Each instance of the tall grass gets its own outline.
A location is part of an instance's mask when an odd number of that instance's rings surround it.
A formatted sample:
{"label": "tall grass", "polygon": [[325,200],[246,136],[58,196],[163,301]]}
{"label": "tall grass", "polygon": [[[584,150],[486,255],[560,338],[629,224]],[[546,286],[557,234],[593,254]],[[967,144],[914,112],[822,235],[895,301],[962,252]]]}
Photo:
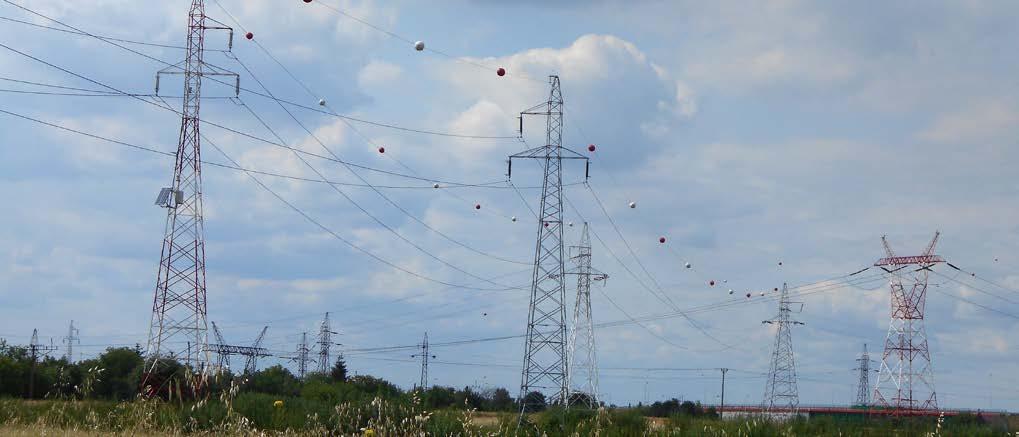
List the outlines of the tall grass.
{"label": "tall grass", "polygon": [[333,403],[297,397],[277,398],[266,394],[240,393],[232,389],[216,397],[196,402],[167,402],[155,400],[137,400],[132,402],[88,401],[71,398],[38,401],[0,400],[0,434],[37,435],[41,433],[65,435],[97,435],[101,433],[127,435],[189,435],[398,436],[587,436],[610,437],[637,436],[868,436],[1005,436],[1014,424],[1004,420],[992,426],[973,419],[940,420],[922,419],[902,420],[878,419],[863,421],[821,417],[779,423],[756,419],[726,420],[677,416],[652,421],[631,410],[551,410],[529,416],[519,427],[517,414],[503,413],[496,422],[477,423],[473,409],[428,411],[415,399],[406,400],[377,398],[362,402]]}

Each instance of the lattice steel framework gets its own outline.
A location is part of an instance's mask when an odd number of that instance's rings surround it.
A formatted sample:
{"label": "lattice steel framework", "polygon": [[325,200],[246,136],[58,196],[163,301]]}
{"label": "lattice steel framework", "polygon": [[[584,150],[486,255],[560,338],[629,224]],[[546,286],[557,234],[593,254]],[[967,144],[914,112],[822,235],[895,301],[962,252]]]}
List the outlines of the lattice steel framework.
{"label": "lattice steel framework", "polygon": [[563,100],[558,76],[550,76],[551,89],[548,101],[521,113],[521,127],[524,115],[544,115],[546,119],[546,145],[510,156],[508,177],[511,177],[513,159],[524,158],[541,160],[544,172],[541,199],[537,217],[538,232],[536,244],[526,334],[520,393],[522,414],[537,407],[528,393],[535,391],[548,395],[552,403],[566,404],[568,397],[568,369],[566,319],[563,234],[562,159],[586,159],[588,158],[562,146],[563,116]]}
{"label": "lattice steel framework", "polygon": [[867,349],[867,345],[864,343],[863,351],[857,359],[858,367],[853,370],[858,370],[859,374],[856,401],[854,405],[859,406],[869,406],[871,402],[870,393],[870,382],[869,384],[870,373],[874,371],[871,367],[871,360]]}
{"label": "lattice steel framework", "polygon": [[[238,76],[204,63],[205,31],[209,29],[230,29],[206,16],[203,0],[192,0],[189,12],[186,56],[182,62],[159,72],[156,77],[156,92],[158,96],[160,79],[163,74],[182,75],[184,84],[180,131],[173,178],[171,186],[160,191],[156,204],[168,210],[154,296],[146,353],[148,363],[141,387],[148,395],[162,390],[164,382],[158,374],[165,359],[178,360],[200,375],[206,375],[210,362],[207,315],[205,253],[200,142],[200,106],[203,76],[210,75]],[[194,388],[203,383],[204,377],[199,377]]]}
{"label": "lattice steel framework", "polygon": [[79,329],[74,326],[74,322],[75,321],[71,320],[68,330],[68,334],[62,340],[66,345],[65,357],[68,363],[74,363],[73,354],[73,344],[80,344],[79,336],[80,332]]}
{"label": "lattice steel framework", "polygon": [[422,351],[420,353],[411,355],[412,358],[421,357],[421,367],[419,388],[422,390],[427,390],[429,386],[428,371],[430,358],[435,358],[435,356],[430,354],[429,348],[428,335],[426,331],[423,340],[419,347]]}
{"label": "lattice steel framework", "polygon": [[295,355],[291,359],[296,362],[298,367],[298,375],[302,380],[308,372],[308,364],[316,361],[310,358],[310,349],[307,342],[307,332],[302,332],[302,341],[298,344]]}
{"label": "lattice steel framework", "polygon": [[319,347],[318,356],[318,371],[323,374],[327,374],[330,370],[331,357],[331,353],[330,349],[332,345],[331,335],[338,333],[331,330],[329,313],[326,312],[323,320],[321,323],[317,342]]}
{"label": "lattice steel framework", "polygon": [[218,359],[214,371],[223,371],[231,369],[230,357],[236,355],[245,357],[244,374],[250,375],[256,371],[258,358],[272,356],[270,352],[261,346],[268,326],[265,326],[251,346],[240,346],[227,344],[219,329],[215,322],[211,322],[216,342],[208,344],[208,348],[210,352],[216,353]]}
{"label": "lattice steel framework", "polygon": [[576,266],[567,273],[577,275],[577,292],[569,343],[569,382],[570,396],[568,400],[570,405],[581,404],[589,408],[596,408],[599,404],[599,390],[598,371],[590,293],[592,281],[605,281],[609,276],[592,268],[592,250],[588,223],[584,222],[579,245],[571,247],[572,254],[571,259]]}
{"label": "lattice steel framework", "polygon": [[774,318],[761,323],[777,325],[774,347],[765,392],[763,405],[766,410],[778,409],[788,411],[795,411],[798,407],[798,392],[791,332],[791,326],[804,324],[791,318],[792,304],[800,304],[796,302],[790,302],[787,285],[783,284],[779,305],[779,314]]}
{"label": "lattice steel framework", "polygon": [[[882,240],[887,256],[877,261],[874,265],[882,268],[890,279],[891,297],[891,316],[880,367],[878,382],[874,391],[874,406],[894,409],[898,413],[907,413],[918,410],[934,410],[938,409],[933,369],[925,328],[925,304],[928,275],[934,265],[945,261],[933,252],[941,232],[936,232],[923,254],[916,256],[899,257],[894,254],[887,240],[883,235]],[[903,283],[904,279],[912,282],[907,290]]]}

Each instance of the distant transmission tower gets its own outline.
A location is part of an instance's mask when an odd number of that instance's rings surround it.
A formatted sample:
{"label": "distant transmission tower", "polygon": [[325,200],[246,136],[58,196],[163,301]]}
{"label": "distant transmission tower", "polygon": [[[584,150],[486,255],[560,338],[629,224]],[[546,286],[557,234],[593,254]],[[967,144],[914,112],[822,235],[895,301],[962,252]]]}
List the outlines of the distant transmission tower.
{"label": "distant transmission tower", "polygon": [[75,329],[73,320],[71,320],[67,336],[63,338],[63,342],[66,344],[66,348],[65,357],[68,363],[74,363],[73,354],[73,345],[76,343],[80,345],[79,335],[79,331],[76,327]]}
{"label": "distant transmission tower", "polygon": [[855,370],[859,370],[859,378],[855,406],[870,406],[870,385],[869,381],[870,373],[873,372],[870,365],[872,361],[867,350],[867,345],[864,343],[863,351],[857,359],[858,366]]}
{"label": "distant transmission tower", "polygon": [[531,391],[548,392],[551,403],[567,404],[568,398],[568,374],[563,235],[562,159],[586,159],[588,158],[562,146],[563,112],[563,100],[558,76],[550,76],[551,89],[549,100],[521,113],[521,136],[524,115],[546,115],[546,145],[510,156],[507,177],[511,178],[513,159],[537,159],[542,162],[544,171],[542,195],[537,220],[538,232],[535,251],[520,392],[522,414],[533,410],[538,406],[535,399],[528,395]]}
{"label": "distant transmission tower", "polygon": [[580,244],[570,248],[575,252],[571,258],[576,266],[566,274],[577,274],[577,293],[569,345],[569,370],[570,404],[581,403],[590,408],[596,408],[599,404],[598,381],[598,371],[590,297],[591,281],[604,281],[609,276],[592,268],[592,250],[588,223],[584,222]]}
{"label": "distant transmission tower", "polygon": [[271,356],[268,350],[260,347],[269,326],[265,326],[251,346],[243,346],[231,345],[227,343],[218,328],[215,322],[211,322],[213,329],[216,342],[208,344],[209,352],[215,352],[218,358],[217,363],[213,371],[220,372],[231,369],[230,360],[230,356],[236,355],[245,357],[245,361],[244,374],[252,374],[256,371],[257,358],[262,357]]}
{"label": "distant transmission tower", "polygon": [[[880,367],[878,382],[874,392],[874,406],[894,409],[898,413],[914,410],[937,410],[937,404],[932,363],[925,330],[924,316],[928,275],[933,265],[946,261],[933,253],[941,232],[937,232],[922,255],[900,257],[895,255],[884,235],[882,240],[887,256],[878,260],[874,265],[882,268],[890,279],[891,295],[891,316]],[[907,292],[903,284],[903,278],[912,282]]]}
{"label": "distant transmission tower", "polygon": [[[165,359],[178,359],[195,371],[204,376],[209,362],[206,292],[206,282],[200,141],[200,109],[202,77],[208,75],[235,75],[204,63],[204,38],[206,29],[230,29],[225,26],[209,26],[216,21],[206,17],[203,0],[192,0],[189,12],[186,58],[183,62],[157,73],[156,91],[159,95],[159,79],[163,74],[182,75],[184,80],[180,133],[171,186],[160,191],[155,204],[167,209],[167,217],[155,292],[146,352],[148,362],[141,386],[145,394],[152,395],[162,390],[165,382],[159,372]],[[184,355],[176,354],[168,348],[174,344],[187,344]]]}
{"label": "distant transmission tower", "polygon": [[319,347],[318,370],[319,372],[324,374],[328,373],[330,369],[329,367],[331,362],[330,357],[330,348],[332,344],[331,335],[338,333],[331,330],[330,324],[329,313],[326,312],[323,320],[321,323],[317,342]]}
{"label": "distant transmission tower", "polygon": [[57,350],[57,347],[52,345],[52,340],[49,346],[39,343],[37,329],[33,329],[31,341],[27,349],[31,360],[30,367],[29,390],[28,395],[29,399],[34,398],[34,390],[36,375],[36,368],[38,359],[40,355],[45,355],[49,352]]}
{"label": "distant transmission tower", "polygon": [[429,359],[432,358],[436,358],[435,356],[430,354],[427,331],[426,331],[422,342],[419,346],[422,352],[410,356],[413,358],[420,357],[422,361],[421,364],[420,385],[419,386],[421,390],[427,390],[429,385],[428,375]]}
{"label": "distant transmission tower", "polygon": [[779,313],[774,319],[763,321],[763,324],[778,324],[764,399],[764,408],[768,410],[777,409],[796,411],[799,402],[793,350],[792,346],[791,325],[803,325],[803,323],[791,319],[791,305],[799,302],[789,302],[787,285],[783,284],[779,305]]}
{"label": "distant transmission tower", "polygon": [[308,363],[316,361],[310,358],[310,349],[307,342],[307,334],[305,331],[302,335],[302,341],[297,345],[296,353],[292,360],[296,362],[298,367],[298,375],[302,380],[308,372]]}

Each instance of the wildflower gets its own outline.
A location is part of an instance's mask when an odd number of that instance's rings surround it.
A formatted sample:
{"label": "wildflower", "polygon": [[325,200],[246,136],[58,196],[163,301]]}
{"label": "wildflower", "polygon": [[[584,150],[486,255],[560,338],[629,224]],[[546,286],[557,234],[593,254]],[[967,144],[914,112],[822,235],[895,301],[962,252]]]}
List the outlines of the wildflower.
{"label": "wildflower", "polygon": [[365,429],[363,429],[364,433],[364,437],[374,437],[375,435],[375,433],[373,429],[369,428]]}
{"label": "wildflower", "polygon": [[283,401],[281,400],[276,400],[275,402],[274,400],[273,406],[276,408],[281,408],[283,405]]}

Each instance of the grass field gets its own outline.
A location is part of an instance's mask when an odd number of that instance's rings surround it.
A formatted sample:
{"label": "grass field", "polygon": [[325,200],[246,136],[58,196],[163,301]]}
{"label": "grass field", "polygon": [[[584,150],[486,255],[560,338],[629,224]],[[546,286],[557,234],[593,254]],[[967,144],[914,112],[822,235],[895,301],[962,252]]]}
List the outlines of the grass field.
{"label": "grass field", "polygon": [[565,414],[558,409],[529,416],[530,423],[518,428],[516,414],[457,410],[425,411],[413,402],[387,402],[377,399],[367,403],[333,405],[296,398],[279,399],[263,394],[243,393],[235,398],[223,398],[194,403],[169,403],[161,401],[108,402],[102,401],[49,400],[45,401],[0,400],[0,435],[21,436],[51,435],[70,436],[128,435],[133,436],[178,435],[398,436],[427,435],[488,436],[541,435],[558,436],[822,436],[1014,436],[1019,422],[1002,419],[994,423],[984,423],[974,418],[937,420],[933,419],[897,421],[878,419],[871,421],[847,420],[825,417],[781,423],[750,419],[726,421],[716,419],[678,416],[667,418],[647,418],[629,410],[571,411]]}

